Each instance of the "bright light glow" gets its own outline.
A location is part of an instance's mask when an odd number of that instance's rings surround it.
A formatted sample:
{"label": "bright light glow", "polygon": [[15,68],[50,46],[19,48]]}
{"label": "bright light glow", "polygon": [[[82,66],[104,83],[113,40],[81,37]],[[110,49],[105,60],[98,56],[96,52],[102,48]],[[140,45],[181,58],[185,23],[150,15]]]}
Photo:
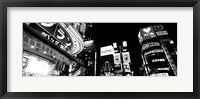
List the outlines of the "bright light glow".
{"label": "bright light glow", "polygon": [[32,44],[31,48],[33,49],[34,47]]}
{"label": "bright light glow", "polygon": [[173,39],[172,41],[171,39],[170,44],[174,44]]}
{"label": "bright light glow", "polygon": [[29,60],[29,62],[27,68],[26,67],[25,72],[37,74],[44,75],[44,76],[48,75],[48,74],[52,68],[50,67],[52,67],[51,64],[50,65],[47,61],[43,60],[38,60],[38,58],[34,56],[26,56]]}
{"label": "bright light glow", "polygon": [[116,48],[117,48],[117,43],[113,43],[113,47]]}
{"label": "bright light glow", "polygon": [[88,40],[90,41],[85,41],[84,44],[85,47],[93,46],[94,41],[92,40]]}
{"label": "bright light glow", "polygon": [[42,26],[49,27],[53,26],[55,23],[41,23]]}
{"label": "bright light glow", "polygon": [[127,41],[123,41],[123,47],[127,47]]}
{"label": "bright light glow", "polygon": [[45,54],[46,54],[46,51],[42,52]]}

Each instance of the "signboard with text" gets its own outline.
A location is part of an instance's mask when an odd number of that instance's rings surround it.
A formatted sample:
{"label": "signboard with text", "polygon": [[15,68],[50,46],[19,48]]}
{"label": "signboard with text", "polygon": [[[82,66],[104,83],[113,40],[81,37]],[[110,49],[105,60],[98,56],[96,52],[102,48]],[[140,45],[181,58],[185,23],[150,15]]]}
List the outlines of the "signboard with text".
{"label": "signboard with text", "polygon": [[[121,60],[120,53],[116,53],[112,56],[114,56],[114,63],[116,64],[121,64]],[[115,65],[117,66],[119,65]]]}
{"label": "signboard with text", "polygon": [[61,48],[61,49],[65,50],[67,47],[67,49],[71,49],[72,45],[72,43],[71,45],[72,41],[68,33],[57,23],[30,23],[29,26],[33,27],[35,29],[39,32],[50,41]]}
{"label": "signboard with text", "polygon": [[131,62],[130,57],[130,56],[129,52],[123,52],[122,54],[123,58],[123,62],[126,63],[130,63]]}
{"label": "signboard with text", "polygon": [[168,35],[168,32],[165,30],[163,25],[154,25],[153,28],[157,36]]}
{"label": "signboard with text", "polygon": [[99,55],[104,56],[112,54],[113,56],[114,52],[114,49],[112,45],[108,46],[102,47],[100,49],[101,54]]}
{"label": "signboard with text", "polygon": [[156,36],[156,35],[151,25],[150,27],[148,27],[140,29],[139,33],[140,31],[140,36],[142,39],[143,40],[152,39],[150,38],[155,38]]}

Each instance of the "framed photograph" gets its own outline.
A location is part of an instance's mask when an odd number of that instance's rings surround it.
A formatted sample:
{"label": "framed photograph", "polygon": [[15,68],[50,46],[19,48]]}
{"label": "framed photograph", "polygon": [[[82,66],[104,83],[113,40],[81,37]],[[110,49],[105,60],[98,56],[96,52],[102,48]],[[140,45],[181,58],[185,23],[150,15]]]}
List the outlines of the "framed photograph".
{"label": "framed photograph", "polygon": [[0,48],[0,76],[1,80],[0,89],[0,97],[3,99],[38,99],[47,98],[64,99],[68,98],[77,99],[87,98],[91,99],[112,98],[119,98],[162,99],[199,99],[199,70],[198,66],[199,34],[199,19],[200,13],[199,9],[200,5],[199,0],[106,0],[27,0],[2,0],[0,4],[1,9],[0,24],[0,35],[1,39]]}

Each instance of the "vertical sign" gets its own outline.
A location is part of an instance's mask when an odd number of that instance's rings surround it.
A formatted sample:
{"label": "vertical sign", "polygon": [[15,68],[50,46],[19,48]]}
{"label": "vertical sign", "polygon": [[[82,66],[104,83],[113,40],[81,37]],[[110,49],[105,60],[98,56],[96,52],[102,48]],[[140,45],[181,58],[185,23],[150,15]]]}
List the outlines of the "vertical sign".
{"label": "vertical sign", "polygon": [[122,54],[123,58],[123,62],[126,63],[130,63],[131,62],[130,57],[130,56],[129,52],[123,52]]}
{"label": "vertical sign", "polygon": [[122,53],[123,59],[124,64],[123,62],[123,64],[125,72],[131,72],[130,67],[130,63],[129,65],[130,61],[131,63],[130,56],[129,52],[124,52]]}
{"label": "vertical sign", "polygon": [[112,56],[114,56],[114,64],[121,64],[121,62],[120,53],[116,53]]}

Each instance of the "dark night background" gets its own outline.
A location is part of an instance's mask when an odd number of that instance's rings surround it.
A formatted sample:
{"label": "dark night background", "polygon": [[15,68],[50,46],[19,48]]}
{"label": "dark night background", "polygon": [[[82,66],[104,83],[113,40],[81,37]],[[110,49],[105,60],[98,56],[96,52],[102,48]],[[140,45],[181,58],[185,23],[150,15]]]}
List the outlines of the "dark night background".
{"label": "dark night background", "polygon": [[[95,41],[96,47],[98,54],[98,58],[100,57],[99,53],[100,51],[100,47],[111,45],[115,42],[117,42],[118,45],[123,43],[121,42],[123,41],[127,41],[128,49],[129,53],[130,51],[131,61],[133,65],[132,69],[136,70],[135,71],[136,76],[139,71],[138,68],[142,63],[140,52],[140,46],[138,38],[139,29],[142,28],[155,25],[163,25],[165,30],[167,30],[169,38],[171,38],[175,43],[176,45],[177,41],[177,23],[92,23],[92,28],[88,30],[87,34],[86,32],[86,37],[90,37],[94,39]],[[99,60],[100,59],[97,59],[97,63]]]}

